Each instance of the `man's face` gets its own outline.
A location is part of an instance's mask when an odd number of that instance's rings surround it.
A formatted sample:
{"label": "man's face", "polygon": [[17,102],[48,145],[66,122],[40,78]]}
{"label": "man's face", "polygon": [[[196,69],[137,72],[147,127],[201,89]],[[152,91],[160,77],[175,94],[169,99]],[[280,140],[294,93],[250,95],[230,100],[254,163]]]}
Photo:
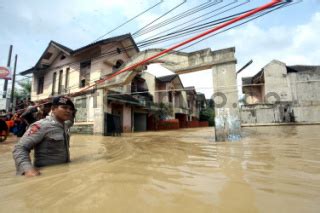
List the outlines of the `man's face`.
{"label": "man's face", "polygon": [[52,111],[53,114],[55,115],[56,119],[62,122],[67,121],[65,120],[70,120],[72,116],[73,111],[74,111],[72,107],[68,105],[58,105],[58,106],[53,108]]}

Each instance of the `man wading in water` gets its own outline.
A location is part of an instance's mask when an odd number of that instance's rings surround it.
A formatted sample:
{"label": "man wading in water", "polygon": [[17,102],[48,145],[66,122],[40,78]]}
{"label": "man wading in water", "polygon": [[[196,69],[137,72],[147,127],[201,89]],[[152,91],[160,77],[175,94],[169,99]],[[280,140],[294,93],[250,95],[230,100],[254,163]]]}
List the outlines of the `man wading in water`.
{"label": "man wading in water", "polygon": [[[52,99],[51,115],[32,124],[16,145],[13,151],[13,158],[14,158],[17,171],[17,175],[23,175],[30,177],[41,175],[37,168],[39,167],[70,162],[69,145],[69,135],[68,130],[73,123],[75,113],[75,109],[74,105],[70,99],[61,95],[60,97],[56,97]],[[30,153],[31,149],[34,149],[34,166],[31,164]]]}

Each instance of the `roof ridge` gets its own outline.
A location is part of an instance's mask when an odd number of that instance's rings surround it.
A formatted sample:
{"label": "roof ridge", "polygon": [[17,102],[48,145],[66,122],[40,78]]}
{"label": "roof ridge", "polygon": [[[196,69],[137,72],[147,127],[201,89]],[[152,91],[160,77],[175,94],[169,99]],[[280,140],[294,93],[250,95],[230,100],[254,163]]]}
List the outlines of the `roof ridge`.
{"label": "roof ridge", "polygon": [[[111,37],[104,39],[94,42],[88,44],[84,46],[78,48],[73,51],[74,53],[93,46],[96,45],[101,44],[109,40],[112,41],[112,40],[116,40],[129,37],[132,38],[131,33],[127,33],[122,35]],[[135,45],[135,42],[134,43]]]}
{"label": "roof ridge", "polygon": [[51,40],[49,44],[53,43],[54,44],[60,47],[61,48],[66,50],[67,52],[71,53],[74,51],[72,49],[61,44],[55,41]]}

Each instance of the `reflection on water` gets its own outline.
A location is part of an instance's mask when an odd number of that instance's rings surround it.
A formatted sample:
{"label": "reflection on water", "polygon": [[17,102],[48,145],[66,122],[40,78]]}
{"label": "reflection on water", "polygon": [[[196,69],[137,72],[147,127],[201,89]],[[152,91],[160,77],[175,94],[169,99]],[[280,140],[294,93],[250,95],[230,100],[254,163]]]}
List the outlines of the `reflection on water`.
{"label": "reflection on water", "polygon": [[72,136],[71,147],[72,163],[63,165],[48,167],[41,170],[42,176],[31,178],[15,176],[14,164],[10,153],[15,142],[9,140],[0,145],[0,191],[0,212],[35,212],[39,211],[52,212],[128,212],[263,212],[318,212],[320,201],[320,135],[319,126],[284,126],[282,127],[260,127],[243,129],[243,138],[241,142],[225,143],[216,143],[212,141],[214,137],[212,128],[185,129],[177,131],[138,133],[125,135],[121,137],[109,137],[76,135]]}

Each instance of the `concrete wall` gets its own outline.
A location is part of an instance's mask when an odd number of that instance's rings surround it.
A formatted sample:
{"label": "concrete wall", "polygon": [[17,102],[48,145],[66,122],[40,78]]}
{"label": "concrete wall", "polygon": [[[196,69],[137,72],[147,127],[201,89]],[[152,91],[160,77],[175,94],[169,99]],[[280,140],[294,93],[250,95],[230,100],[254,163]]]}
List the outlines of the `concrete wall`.
{"label": "concrete wall", "polygon": [[145,82],[147,86],[149,92],[153,97],[153,101],[158,100],[158,92],[156,92],[156,80],[155,76],[149,73],[145,72],[144,71],[141,75],[142,78],[145,79]]}
{"label": "concrete wall", "polygon": [[168,103],[168,93],[166,92],[167,88],[167,85],[162,83],[157,83],[156,85],[156,89],[158,92],[158,99],[153,100],[155,101],[153,102],[158,103],[164,102],[162,103]]}
{"label": "concrete wall", "polygon": [[[287,114],[283,112],[281,105],[277,104],[270,105],[268,104],[259,104],[255,105],[250,105],[242,106],[241,111],[241,124],[261,124],[282,123],[286,123],[291,122],[286,118]],[[296,123],[316,123],[320,122],[320,106],[301,106],[298,105],[290,107],[290,111],[292,111],[294,115],[294,119]]]}
{"label": "concrete wall", "polygon": [[273,123],[286,122],[291,119],[287,119],[288,113],[292,113],[295,122],[304,123],[315,123],[320,122],[320,74],[319,70],[308,70],[296,72],[291,72],[287,73],[287,69],[285,63],[274,60],[264,67],[265,89],[265,93],[261,92],[265,97],[272,93],[277,95],[280,101],[278,104],[274,103],[275,99],[272,97],[265,101],[273,104],[272,106],[267,104],[250,105],[242,106],[241,111],[241,120],[243,124],[256,123]]}
{"label": "concrete wall", "polygon": [[240,112],[241,122],[242,124],[271,123],[278,123],[281,121],[280,116],[279,108],[274,105],[270,104],[258,104],[256,105],[250,105],[242,106]]}
{"label": "concrete wall", "polygon": [[[238,92],[236,84],[236,78],[235,61],[232,62],[212,67],[213,81],[213,88],[215,94],[222,94],[214,98],[215,103],[220,103],[215,105],[215,135],[216,141],[230,141],[239,140],[240,138],[241,125],[240,120],[240,114],[238,104]],[[225,103],[222,102],[223,96],[225,97]]]}
{"label": "concrete wall", "polygon": [[[264,67],[265,89],[265,96],[268,96],[268,94],[275,93],[280,97],[280,101],[292,101],[292,97],[290,84],[288,79],[287,76],[287,71],[286,66],[284,63],[274,60],[273,61]],[[277,100],[274,96],[272,96],[266,100],[264,101],[268,103],[273,103]]]}
{"label": "concrete wall", "polygon": [[307,123],[316,123],[320,122],[320,105],[316,106],[297,106],[293,107],[293,109],[295,117],[296,122]]}
{"label": "concrete wall", "polygon": [[128,106],[124,105],[123,110],[123,132],[131,132],[132,128],[132,119],[131,121],[132,117],[132,110],[130,106]]}
{"label": "concrete wall", "polygon": [[293,102],[294,102],[293,107],[295,118],[297,122],[320,122],[320,72],[314,71],[302,71],[304,72],[292,73],[288,74],[289,79],[292,90]]}
{"label": "concrete wall", "polygon": [[103,104],[104,98],[104,93],[102,89],[99,90],[98,89],[94,95],[96,95],[97,107],[95,108],[93,108],[94,114],[94,128],[93,130],[95,134],[103,134],[104,130],[104,108],[103,110],[104,102]]}
{"label": "concrete wall", "polygon": [[264,94],[262,91],[263,91],[263,87],[261,86],[248,86],[243,88],[243,93],[246,94],[246,101],[245,99],[246,104],[251,104],[262,103],[264,102],[263,98]]}

